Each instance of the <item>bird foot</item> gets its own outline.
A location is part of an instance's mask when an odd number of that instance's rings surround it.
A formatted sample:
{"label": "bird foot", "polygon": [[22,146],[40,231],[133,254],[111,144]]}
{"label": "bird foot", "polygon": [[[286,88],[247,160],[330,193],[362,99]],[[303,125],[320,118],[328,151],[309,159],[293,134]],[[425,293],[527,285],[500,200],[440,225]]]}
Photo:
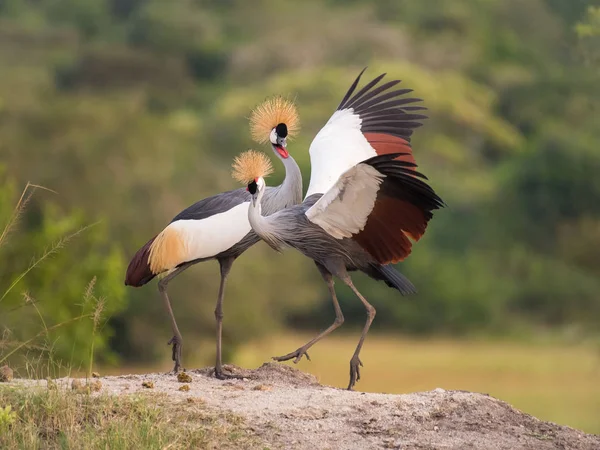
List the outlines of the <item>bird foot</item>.
{"label": "bird foot", "polygon": [[182,341],[181,337],[173,336],[166,345],[172,345],[172,359],[175,363],[174,366],[173,373],[178,373],[182,367],[181,366],[181,359]]}
{"label": "bird foot", "polygon": [[[222,367],[215,367],[213,374],[214,374],[215,378],[216,378],[220,380],[237,379],[242,379],[245,377],[244,376],[232,373],[231,369],[225,368],[221,366]],[[227,370],[230,372],[225,372],[225,370]]]}
{"label": "bird foot", "polygon": [[354,385],[360,380],[360,369],[363,365],[358,356],[356,355],[351,358],[350,364],[350,381],[347,390],[353,390]]}
{"label": "bird foot", "polygon": [[290,353],[283,356],[276,357],[272,357],[273,360],[280,362],[289,360],[293,358],[295,358],[293,362],[296,364],[302,359],[302,356],[305,356],[308,361],[311,361],[306,349],[303,347],[296,349],[295,351]]}

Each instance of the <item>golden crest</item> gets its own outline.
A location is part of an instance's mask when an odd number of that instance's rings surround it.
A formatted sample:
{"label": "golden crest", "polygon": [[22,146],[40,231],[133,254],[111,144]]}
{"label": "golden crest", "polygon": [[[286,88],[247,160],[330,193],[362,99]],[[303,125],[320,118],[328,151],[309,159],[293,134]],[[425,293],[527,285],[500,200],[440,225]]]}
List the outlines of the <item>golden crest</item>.
{"label": "golden crest", "polygon": [[259,177],[266,177],[273,172],[271,161],[264,153],[252,150],[249,150],[244,152],[235,158],[232,167],[232,177],[236,180],[243,184],[247,184]]}
{"label": "golden crest", "polygon": [[300,123],[298,114],[294,103],[280,96],[276,96],[265,101],[256,107],[252,112],[250,118],[250,127],[252,138],[255,142],[262,144],[269,142],[270,133],[278,124],[283,123],[287,126],[288,133],[288,137],[294,137],[298,132],[300,128]]}

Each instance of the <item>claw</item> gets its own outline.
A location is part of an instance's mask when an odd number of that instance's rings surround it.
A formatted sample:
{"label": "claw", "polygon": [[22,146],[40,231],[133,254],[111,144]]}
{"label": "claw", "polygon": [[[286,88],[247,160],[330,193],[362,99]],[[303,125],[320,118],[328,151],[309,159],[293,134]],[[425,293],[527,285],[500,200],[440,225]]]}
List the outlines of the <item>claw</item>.
{"label": "claw", "polygon": [[363,365],[360,359],[356,356],[351,359],[350,364],[350,379],[349,384],[347,390],[353,390],[354,385],[360,380],[360,369]]}
{"label": "claw", "polygon": [[302,358],[302,356],[305,356],[308,361],[311,361],[311,359],[307,352],[305,351],[300,353],[299,353],[297,357],[294,359],[294,363],[297,364]]}
{"label": "claw", "polygon": [[227,373],[223,371],[223,367],[218,369],[215,366],[214,373],[213,371],[215,378],[216,378],[220,380],[237,379],[242,379],[245,377],[244,376],[231,373]]}
{"label": "claw", "polygon": [[174,336],[168,341],[167,345],[172,345],[172,360],[175,362],[173,372],[178,373],[181,366],[181,352],[182,344],[181,339],[176,336]]}
{"label": "claw", "polygon": [[290,353],[283,356],[276,357],[272,357],[273,360],[280,362],[289,360],[293,358],[294,358],[294,363],[296,364],[302,359],[302,355],[306,357],[308,361],[312,361],[305,348],[304,350],[302,347]]}
{"label": "claw", "polygon": [[220,379],[218,380],[223,380],[227,379],[227,378],[223,372],[221,371],[223,370],[216,370],[215,368],[214,374],[215,378]]}

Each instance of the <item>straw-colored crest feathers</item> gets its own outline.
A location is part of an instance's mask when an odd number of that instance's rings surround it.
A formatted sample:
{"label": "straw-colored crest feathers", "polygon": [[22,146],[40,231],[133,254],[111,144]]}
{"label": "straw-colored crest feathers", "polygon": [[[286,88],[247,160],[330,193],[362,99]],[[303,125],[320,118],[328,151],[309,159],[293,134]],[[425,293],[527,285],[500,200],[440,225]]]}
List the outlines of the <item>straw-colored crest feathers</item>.
{"label": "straw-colored crest feathers", "polygon": [[234,159],[232,167],[232,177],[243,184],[247,184],[251,182],[256,178],[269,176],[273,171],[272,165],[270,160],[264,153],[252,150],[249,150],[244,152]]}
{"label": "straw-colored crest feathers", "polygon": [[295,136],[300,128],[300,123],[298,114],[294,103],[280,96],[276,96],[265,101],[253,110],[250,117],[250,126],[252,138],[255,142],[262,144],[269,142],[270,133],[278,124],[283,123],[287,126],[288,134],[288,138]]}

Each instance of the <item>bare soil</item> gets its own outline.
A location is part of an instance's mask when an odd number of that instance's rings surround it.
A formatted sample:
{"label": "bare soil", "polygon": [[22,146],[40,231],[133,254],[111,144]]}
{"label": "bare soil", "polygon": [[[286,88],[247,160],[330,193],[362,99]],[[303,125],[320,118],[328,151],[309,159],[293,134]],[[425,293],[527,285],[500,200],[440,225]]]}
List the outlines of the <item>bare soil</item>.
{"label": "bare soil", "polygon": [[[564,426],[542,421],[515,409],[506,403],[484,394],[436,389],[432,391],[400,395],[353,392],[320,385],[314,377],[282,364],[268,363],[253,371],[231,366],[225,368],[242,378],[222,381],[211,376],[210,368],[185,372],[191,376],[191,382],[182,382],[173,374],[156,374],[101,377],[101,394],[126,395],[142,391],[164,392],[183,405],[191,401],[201,402],[208,408],[220,413],[226,412],[242,418],[244,431],[258,438],[262,443],[256,448],[311,449],[375,449],[379,448],[410,449],[483,449],[488,450],[511,449],[571,449],[600,450],[600,436],[592,435]],[[62,379],[55,382],[70,387],[73,380]],[[31,384],[31,381],[16,380],[11,383]]]}

